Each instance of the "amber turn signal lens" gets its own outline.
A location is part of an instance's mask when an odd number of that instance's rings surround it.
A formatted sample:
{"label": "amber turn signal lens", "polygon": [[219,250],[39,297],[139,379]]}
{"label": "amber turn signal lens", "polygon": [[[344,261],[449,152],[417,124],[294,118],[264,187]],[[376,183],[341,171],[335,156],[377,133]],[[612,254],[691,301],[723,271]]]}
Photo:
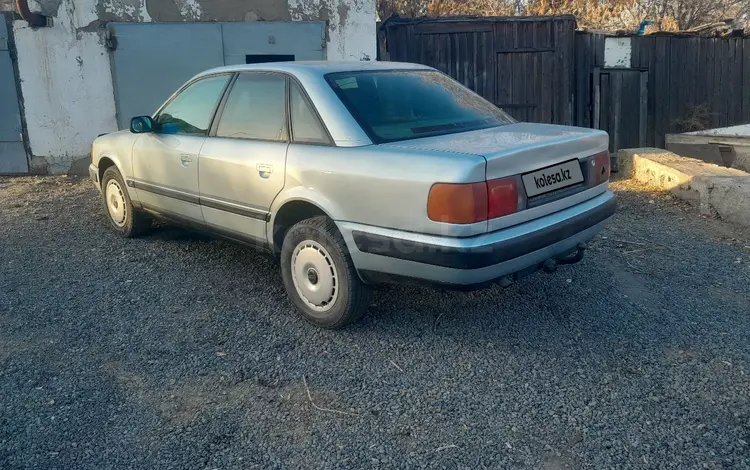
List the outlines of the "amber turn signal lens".
{"label": "amber turn signal lens", "polygon": [[488,211],[488,205],[487,186],[485,182],[480,183],[458,184],[439,183],[432,186],[429,195],[427,209],[429,219],[439,222],[457,224],[468,224],[486,220]]}

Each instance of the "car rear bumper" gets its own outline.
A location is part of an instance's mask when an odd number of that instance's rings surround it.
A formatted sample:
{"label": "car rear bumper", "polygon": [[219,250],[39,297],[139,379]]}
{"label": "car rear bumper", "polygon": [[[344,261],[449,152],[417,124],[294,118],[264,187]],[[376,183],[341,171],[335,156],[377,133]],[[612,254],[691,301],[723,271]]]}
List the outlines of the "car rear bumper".
{"label": "car rear bumper", "polygon": [[418,280],[441,284],[464,286],[484,283],[510,276],[519,277],[542,268],[547,261],[547,268],[573,255],[580,261],[585,243],[601,231],[606,220],[616,212],[616,199],[611,191],[606,192],[576,205],[538,219],[479,236],[463,238],[434,236],[361,225],[340,221],[339,226],[346,241],[353,261],[362,278],[368,281],[387,281]]}

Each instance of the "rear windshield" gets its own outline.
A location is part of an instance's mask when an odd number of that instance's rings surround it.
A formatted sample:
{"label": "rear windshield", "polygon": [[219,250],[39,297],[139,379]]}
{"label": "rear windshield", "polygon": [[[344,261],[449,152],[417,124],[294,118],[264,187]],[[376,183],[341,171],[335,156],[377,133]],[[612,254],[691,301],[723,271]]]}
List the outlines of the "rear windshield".
{"label": "rear windshield", "polygon": [[391,142],[501,126],[515,122],[509,115],[441,72],[440,71],[378,71],[333,73],[326,76],[329,83],[356,120],[376,143]]}

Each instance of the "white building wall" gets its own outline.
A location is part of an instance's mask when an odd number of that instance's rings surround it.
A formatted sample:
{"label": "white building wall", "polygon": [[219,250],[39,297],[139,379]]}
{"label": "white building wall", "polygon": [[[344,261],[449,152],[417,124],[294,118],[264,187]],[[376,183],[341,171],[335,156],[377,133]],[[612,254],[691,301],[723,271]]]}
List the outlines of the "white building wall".
{"label": "white building wall", "polygon": [[[30,28],[24,20],[15,21],[13,26],[18,56],[19,74],[30,148],[33,156],[31,161],[32,173],[61,173],[86,170],[91,143],[101,133],[117,130],[115,105],[109,54],[101,33],[91,26],[99,19],[99,13],[141,21],[151,20],[145,0],[63,0],[51,27]],[[376,60],[375,0],[288,0],[288,20],[327,19],[329,23],[327,50],[327,60]],[[200,0],[179,0],[178,5],[184,20],[193,21],[203,19]]]}
{"label": "white building wall", "polygon": [[327,48],[327,59],[334,61],[367,60],[375,60],[377,47],[376,30],[376,6],[374,0],[324,0],[320,1],[302,0],[288,0],[292,20],[302,20],[314,18],[321,10],[326,11],[329,24]]}
{"label": "white building wall", "polygon": [[631,37],[607,37],[605,40],[604,61],[605,67],[617,67],[630,68],[631,66],[632,42]]}
{"label": "white building wall", "polygon": [[85,26],[96,19],[93,0],[76,0],[74,8],[71,0],[67,0],[60,9],[52,27],[31,29],[25,21],[15,21],[13,27],[18,56],[18,67],[30,147],[33,155],[42,158],[32,158],[32,171],[58,173],[68,171],[74,161],[89,156],[91,143],[101,128],[104,132],[116,129],[115,108],[109,58],[98,34],[94,32],[76,32],[77,28]]}

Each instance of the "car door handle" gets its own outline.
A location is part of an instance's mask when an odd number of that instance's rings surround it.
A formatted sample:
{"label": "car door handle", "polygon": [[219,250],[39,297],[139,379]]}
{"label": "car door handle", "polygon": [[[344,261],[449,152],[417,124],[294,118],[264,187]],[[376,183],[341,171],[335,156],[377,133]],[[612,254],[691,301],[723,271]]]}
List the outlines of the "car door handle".
{"label": "car door handle", "polygon": [[273,168],[271,165],[265,164],[257,164],[256,168],[261,178],[265,179],[269,178],[271,173],[273,172]]}
{"label": "car door handle", "polygon": [[182,154],[180,157],[180,160],[183,167],[187,167],[192,161],[192,159],[190,155],[186,154]]}

